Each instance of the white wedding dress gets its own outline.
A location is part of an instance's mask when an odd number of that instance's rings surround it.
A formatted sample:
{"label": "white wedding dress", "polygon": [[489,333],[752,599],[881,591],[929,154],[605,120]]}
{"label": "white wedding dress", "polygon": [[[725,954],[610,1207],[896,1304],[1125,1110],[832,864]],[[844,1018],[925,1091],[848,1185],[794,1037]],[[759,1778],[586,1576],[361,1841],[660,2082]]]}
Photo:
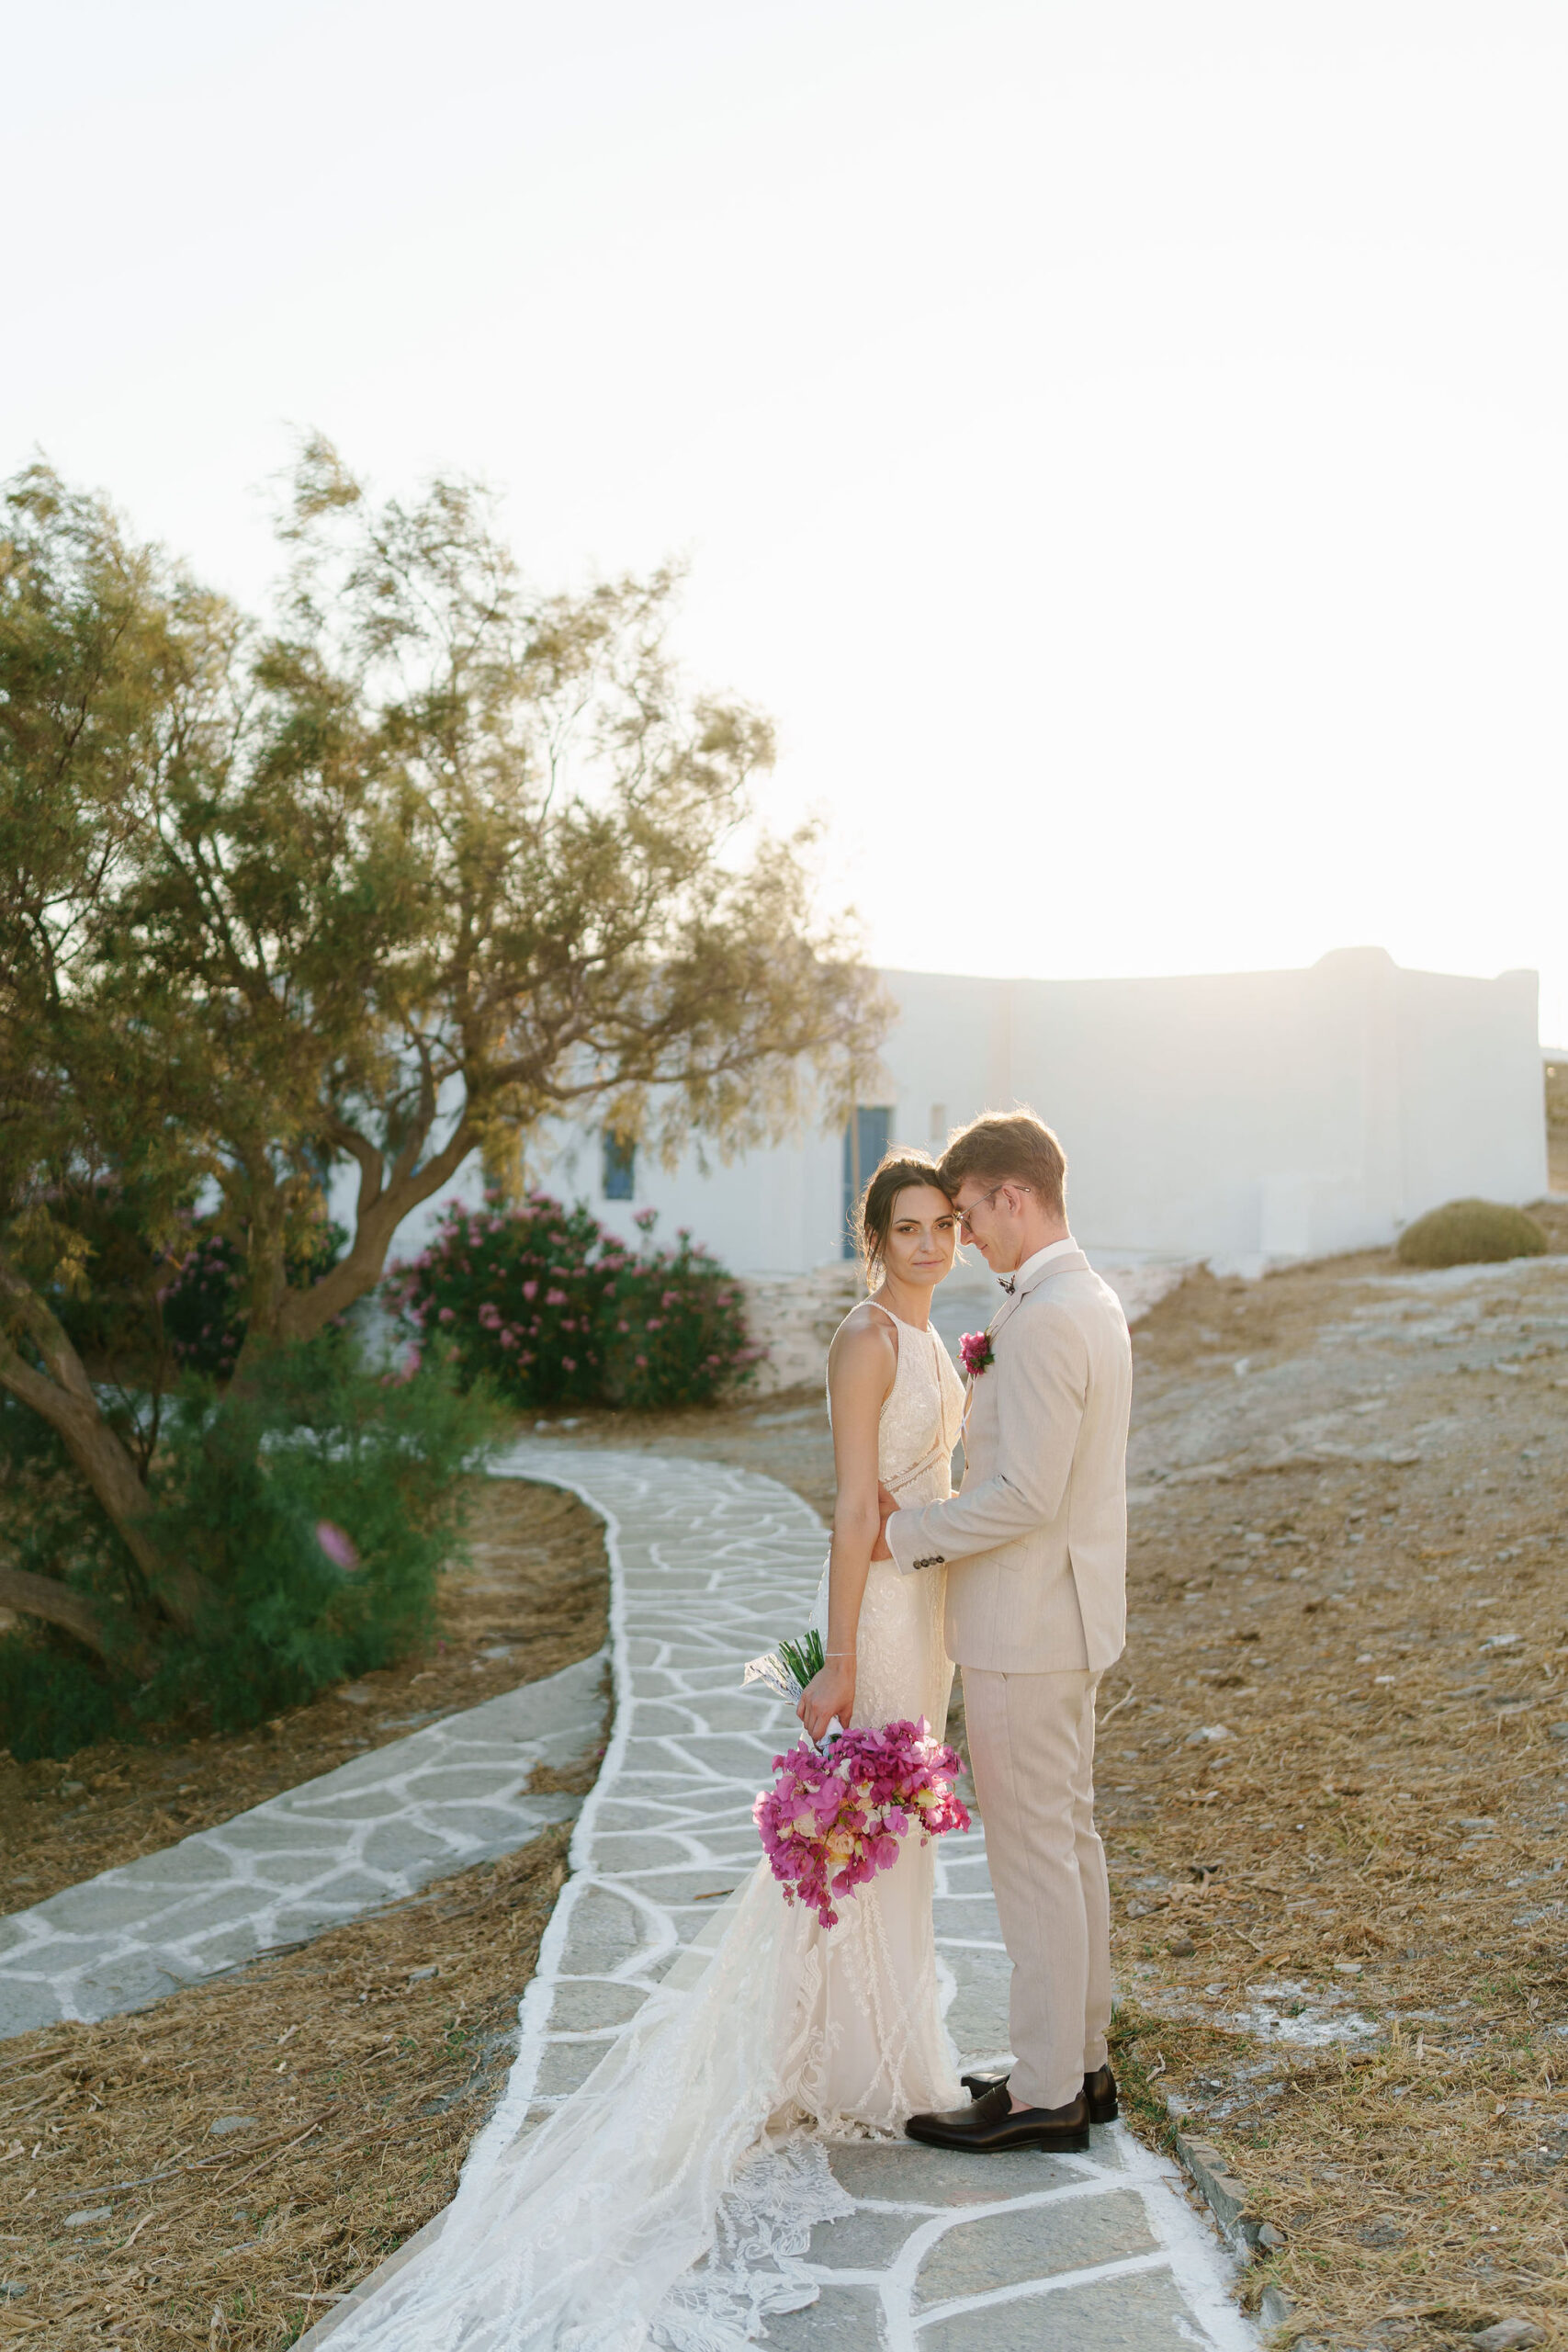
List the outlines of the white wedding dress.
{"label": "white wedding dress", "polygon": [[[894,1866],[839,1905],[840,1925],[829,1930],[784,1895],[763,1860],[698,1947],[685,1953],[588,2080],[536,2130],[499,2148],[477,2141],[451,2205],[302,2339],[299,2352],[730,2352],[759,2335],[765,2315],[816,2300],[799,2264],[815,2224],[852,2210],[828,2167],[823,2141],[894,2133],[911,2111],[957,2106],[963,2094],[940,2007],[932,1917],[934,1849],[909,1838]],[[943,1733],[953,1671],[942,1644],[942,1579],[872,1563],[858,1627],[855,1725],[923,1717]],[[898,1368],[879,1422],[879,1474],[902,1501],[944,1498],[964,1407],[962,1385],[937,1334],[897,1322]],[[812,1622],[826,1628],[826,1570]]]}

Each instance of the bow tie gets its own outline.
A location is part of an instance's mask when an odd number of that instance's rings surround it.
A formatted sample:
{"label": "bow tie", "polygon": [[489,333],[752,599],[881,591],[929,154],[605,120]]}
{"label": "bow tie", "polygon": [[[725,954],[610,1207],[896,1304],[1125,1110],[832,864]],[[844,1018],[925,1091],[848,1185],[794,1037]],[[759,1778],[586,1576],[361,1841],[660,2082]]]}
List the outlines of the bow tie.
{"label": "bow tie", "polygon": [[1001,1281],[1001,1289],[1009,1295],[1012,1295],[1015,1291],[1015,1279],[1010,1277]]}

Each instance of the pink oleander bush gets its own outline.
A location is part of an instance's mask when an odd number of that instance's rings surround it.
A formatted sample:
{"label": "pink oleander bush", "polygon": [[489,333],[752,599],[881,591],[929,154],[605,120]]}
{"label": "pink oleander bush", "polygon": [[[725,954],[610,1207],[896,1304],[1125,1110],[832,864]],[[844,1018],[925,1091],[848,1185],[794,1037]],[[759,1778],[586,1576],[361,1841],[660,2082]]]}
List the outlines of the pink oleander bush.
{"label": "pink oleander bush", "polygon": [[748,1340],[739,1284],[683,1230],[671,1249],[654,1248],[652,1212],[638,1216],[645,1244],[638,1250],[605,1230],[584,1206],[566,1207],[540,1191],[510,1208],[492,1197],[478,1209],[452,1202],[430,1247],[391,1276],[389,1293],[417,1336],[441,1335],[467,1382],[483,1378],[504,1402],[525,1412],[571,1404],[607,1404],[644,1410],[705,1402],[750,1377],[761,1351]]}
{"label": "pink oleander bush", "polygon": [[826,1928],[839,1924],[832,1898],[849,1896],[897,1860],[903,1838],[915,1831],[924,1844],[931,1837],[970,1826],[970,1818],[953,1785],[963,1767],[956,1751],[933,1737],[923,1716],[919,1723],[897,1721],[882,1729],[852,1729],[821,1753],[805,1739],[791,1752],[774,1758],[776,1783],[758,1796],[752,1811],[773,1874],[782,1883],[786,1902],[807,1904]]}

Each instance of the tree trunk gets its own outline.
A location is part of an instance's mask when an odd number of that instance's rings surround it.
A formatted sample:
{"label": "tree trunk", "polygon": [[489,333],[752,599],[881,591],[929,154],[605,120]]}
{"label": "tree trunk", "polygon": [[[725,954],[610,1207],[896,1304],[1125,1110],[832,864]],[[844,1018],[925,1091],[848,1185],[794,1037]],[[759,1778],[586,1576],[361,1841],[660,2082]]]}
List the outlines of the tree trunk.
{"label": "tree trunk", "polygon": [[44,1362],[42,1372],[28,1363],[9,1339],[0,1334],[0,1385],[40,1415],[59,1433],[70,1457],[119,1534],[162,1609],[179,1631],[189,1633],[212,1597],[208,1582],[186,1563],[165,1558],[155,1546],[146,1524],[151,1500],[131,1456],[104,1419],[81,1361],[53,1314],[15,1271],[0,1259],[0,1304],[9,1307],[11,1323],[26,1330]]}
{"label": "tree trunk", "polygon": [[147,1645],[138,1639],[129,1646],[114,1645],[93,1602],[58,1579],[0,1566],[0,1605],[40,1619],[70,1633],[107,1663],[125,1664],[142,1679],[151,1673],[156,1659]]}
{"label": "tree trunk", "polygon": [[380,1155],[367,1146],[355,1150],[362,1172],[354,1238],[346,1255],[306,1291],[287,1290],[272,1333],[259,1334],[252,1322],[236,1363],[234,1382],[241,1385],[261,1355],[280,1342],[303,1340],[313,1337],[381,1282],[395,1230],[406,1216],[452,1178],[474,1147],[475,1136],[466,1121],[445,1147],[415,1172],[404,1175],[395,1169],[391,1183],[382,1186],[379,1170]]}

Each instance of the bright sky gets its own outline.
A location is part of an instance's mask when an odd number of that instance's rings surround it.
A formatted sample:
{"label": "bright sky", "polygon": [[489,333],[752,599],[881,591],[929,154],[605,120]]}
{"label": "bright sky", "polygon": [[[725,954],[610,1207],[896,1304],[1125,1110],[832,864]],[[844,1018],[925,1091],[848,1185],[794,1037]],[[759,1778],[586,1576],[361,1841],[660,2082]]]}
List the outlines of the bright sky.
{"label": "bright sky", "polygon": [[40,447],[242,595],[257,597],[270,569],[264,492],[299,425],[320,425],[380,486],[407,490],[437,463],[481,472],[504,489],[525,565],[546,584],[688,557],[682,645],[697,673],[770,708],[782,730],[773,814],[828,813],[829,883],[859,905],[879,961],[1048,977],[1272,967],[1371,942],[1408,964],[1471,972],[1539,967],[1545,1036],[1568,1042],[1564,805],[1568,744],[1568,12],[1559,0],[5,0],[8,240],[0,471]]}

